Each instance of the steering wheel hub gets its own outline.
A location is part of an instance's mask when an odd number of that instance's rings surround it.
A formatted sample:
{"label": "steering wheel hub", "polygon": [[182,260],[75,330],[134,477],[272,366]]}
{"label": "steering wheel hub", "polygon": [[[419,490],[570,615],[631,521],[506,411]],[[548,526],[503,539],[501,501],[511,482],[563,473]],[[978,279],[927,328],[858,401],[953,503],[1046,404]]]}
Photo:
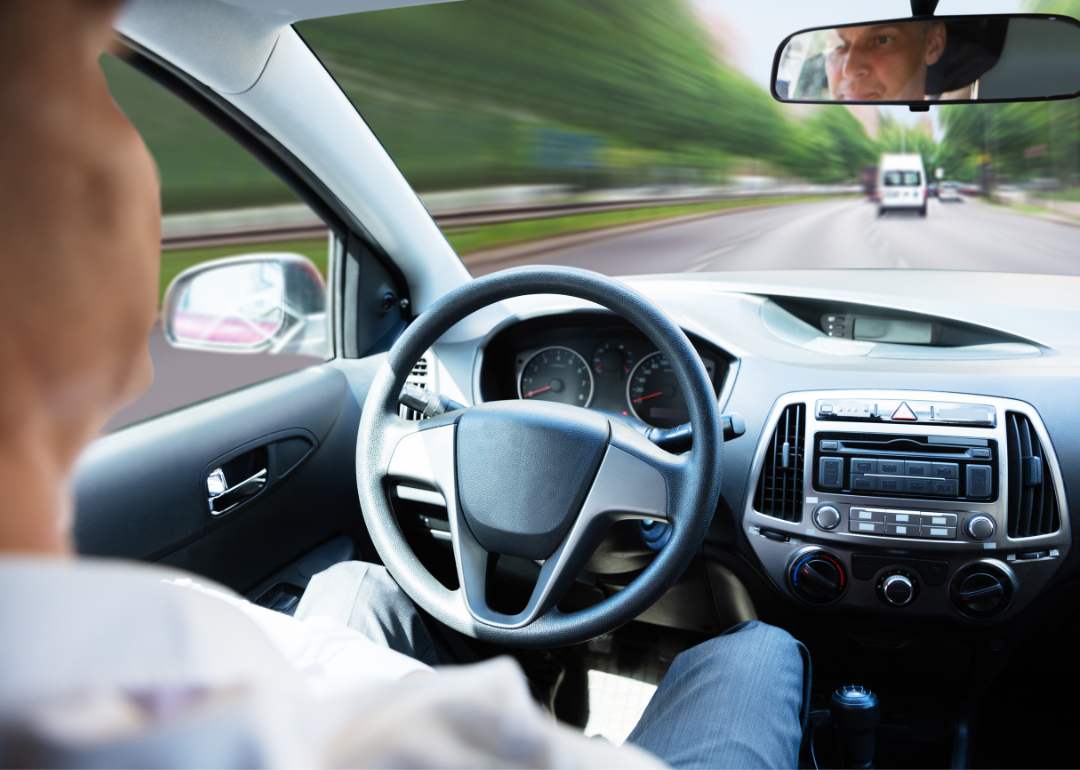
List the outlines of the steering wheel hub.
{"label": "steering wheel hub", "polygon": [[577,515],[603,458],[611,430],[603,415],[572,406],[541,402],[506,401],[480,405],[466,411],[459,421],[456,441],[458,493],[463,517],[477,541],[486,551],[536,560],[548,559],[565,537]]}

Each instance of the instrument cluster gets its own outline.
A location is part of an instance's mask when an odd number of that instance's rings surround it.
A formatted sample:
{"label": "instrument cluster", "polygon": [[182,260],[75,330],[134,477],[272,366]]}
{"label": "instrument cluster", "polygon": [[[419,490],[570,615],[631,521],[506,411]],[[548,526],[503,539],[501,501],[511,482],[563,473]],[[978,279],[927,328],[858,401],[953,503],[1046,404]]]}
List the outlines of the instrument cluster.
{"label": "instrument cluster", "polygon": [[[550,401],[624,414],[654,427],[669,428],[689,422],[689,415],[682,390],[666,357],[643,335],[632,327],[597,323],[594,317],[588,327],[567,324],[564,328],[530,332],[537,322],[521,322],[519,334],[503,335],[488,346],[481,383],[485,401],[512,398]],[[719,391],[729,362],[721,352],[705,352],[695,339],[694,343],[715,390]],[[493,353],[498,353],[503,365],[498,373],[493,371]]]}

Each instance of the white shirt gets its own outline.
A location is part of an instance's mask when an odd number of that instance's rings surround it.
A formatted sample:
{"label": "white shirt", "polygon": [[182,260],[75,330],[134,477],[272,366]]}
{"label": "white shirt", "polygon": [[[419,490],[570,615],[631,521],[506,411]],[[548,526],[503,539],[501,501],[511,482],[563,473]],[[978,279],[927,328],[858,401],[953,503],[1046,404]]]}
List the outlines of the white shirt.
{"label": "white shirt", "polygon": [[660,767],[656,758],[630,746],[619,749],[556,724],[533,703],[518,665],[508,658],[406,678],[431,669],[327,618],[296,619],[245,602],[224,591],[197,585],[188,575],[151,566],[107,561],[0,558],[0,766],[200,766],[305,767],[328,766],[410,767]]}

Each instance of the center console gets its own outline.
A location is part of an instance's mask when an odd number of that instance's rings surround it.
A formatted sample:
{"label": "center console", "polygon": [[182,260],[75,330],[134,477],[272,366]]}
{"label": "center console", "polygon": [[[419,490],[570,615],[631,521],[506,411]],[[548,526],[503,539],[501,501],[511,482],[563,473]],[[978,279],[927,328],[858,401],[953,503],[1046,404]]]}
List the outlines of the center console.
{"label": "center console", "polygon": [[1046,428],[1031,405],[1008,399],[917,391],[817,391],[787,394],[778,401],[769,416],[753,462],[742,527],[771,580],[794,601],[825,611],[848,608],[985,622],[1014,612],[1038,594],[1065,556],[1070,543],[1069,520],[1059,467]]}

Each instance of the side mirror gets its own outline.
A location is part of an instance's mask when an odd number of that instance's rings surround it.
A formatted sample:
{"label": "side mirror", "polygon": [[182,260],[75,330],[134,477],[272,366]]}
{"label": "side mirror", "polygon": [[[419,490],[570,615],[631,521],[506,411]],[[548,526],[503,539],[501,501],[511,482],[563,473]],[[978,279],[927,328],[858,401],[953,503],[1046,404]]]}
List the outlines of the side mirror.
{"label": "side mirror", "polygon": [[933,103],[973,103],[1063,99],[1080,96],[1080,22],[1070,17],[1034,14],[1006,14],[998,15],[937,17],[876,21],[799,31],[784,40],[777,51],[773,65],[772,94],[780,102],[900,104],[924,111]]}
{"label": "side mirror", "polygon": [[205,262],[183,271],[169,285],[163,305],[163,325],[165,339],[175,347],[195,350],[240,353],[290,353],[324,357],[326,340],[325,317],[326,294],[325,283],[314,263],[301,255],[285,253],[267,253],[241,256]]}

